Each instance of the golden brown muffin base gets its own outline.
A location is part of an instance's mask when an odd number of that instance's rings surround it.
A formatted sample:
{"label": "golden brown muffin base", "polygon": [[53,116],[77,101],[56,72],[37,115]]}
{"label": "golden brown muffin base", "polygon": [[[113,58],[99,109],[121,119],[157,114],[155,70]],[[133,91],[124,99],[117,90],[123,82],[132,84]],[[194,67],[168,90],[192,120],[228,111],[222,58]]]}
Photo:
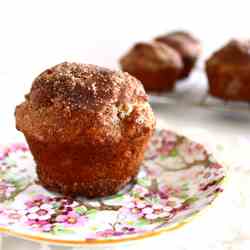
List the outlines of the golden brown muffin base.
{"label": "golden brown muffin base", "polygon": [[54,191],[73,196],[82,195],[89,198],[106,196],[114,194],[134,179],[137,174],[144,155],[145,148],[152,133],[149,133],[145,136],[130,140],[127,138],[116,145],[106,145],[102,147],[91,143],[85,143],[80,145],[54,144],[47,144],[30,137],[26,137],[28,144],[36,162],[38,163],[37,168],[37,172],[40,183],[49,190]]}
{"label": "golden brown muffin base", "polygon": [[129,71],[130,74],[134,76],[142,82],[146,91],[155,91],[159,92],[164,91],[172,91],[175,85],[177,79],[179,75],[180,71],[179,69],[170,68],[156,71],[149,71],[142,69],[138,69],[135,71]]}
{"label": "golden brown muffin base", "polygon": [[222,99],[226,101],[245,101],[250,102],[250,77],[248,69],[238,69],[234,67],[226,67],[218,65],[210,66],[206,65],[206,69],[209,86],[209,93],[213,96]]}

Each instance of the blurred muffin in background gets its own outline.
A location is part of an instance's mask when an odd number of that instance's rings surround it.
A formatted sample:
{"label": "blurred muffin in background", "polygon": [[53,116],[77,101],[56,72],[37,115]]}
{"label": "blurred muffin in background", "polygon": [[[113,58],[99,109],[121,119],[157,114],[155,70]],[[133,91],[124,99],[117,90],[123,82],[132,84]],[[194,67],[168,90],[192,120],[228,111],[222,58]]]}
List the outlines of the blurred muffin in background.
{"label": "blurred muffin in background", "polygon": [[170,47],[162,43],[154,42],[141,42],[136,44],[120,59],[120,63],[123,70],[129,73],[139,79],[143,84],[146,90],[151,91],[171,91],[174,87],[176,81],[179,77],[183,69],[183,64],[179,53]]}
{"label": "blurred muffin in background", "polygon": [[182,59],[184,67],[182,73],[181,73],[179,78],[182,79],[188,77],[201,53],[202,49],[201,48],[201,42],[191,34],[185,31],[175,31],[155,38],[155,41],[161,42],[171,47],[177,51],[180,55]]}
{"label": "blurred muffin in background", "polygon": [[239,101],[250,101],[250,40],[239,40],[233,39],[224,46],[214,53],[206,62],[206,70],[209,86],[209,93],[214,96],[220,98],[224,100]]}

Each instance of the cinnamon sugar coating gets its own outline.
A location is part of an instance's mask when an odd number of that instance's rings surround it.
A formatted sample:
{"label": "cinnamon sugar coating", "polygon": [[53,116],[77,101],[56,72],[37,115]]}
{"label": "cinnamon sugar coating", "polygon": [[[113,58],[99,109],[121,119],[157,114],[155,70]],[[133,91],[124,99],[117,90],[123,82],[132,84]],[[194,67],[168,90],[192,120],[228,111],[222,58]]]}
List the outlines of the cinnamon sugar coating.
{"label": "cinnamon sugar coating", "polygon": [[65,62],[45,71],[34,80],[30,93],[26,97],[26,101],[16,107],[16,128],[23,132],[26,138],[37,165],[38,176],[42,184],[49,189],[67,194],[74,195],[78,194],[90,197],[106,196],[114,193],[124,186],[136,176],[148,141],[152,134],[155,126],[155,119],[152,111],[147,101],[147,97],[142,85],[138,80],[126,73],[118,72],[93,65],[70,63]]}
{"label": "cinnamon sugar coating", "polygon": [[250,40],[238,40],[234,39],[229,41],[226,45],[215,52],[206,62],[206,71],[208,79],[209,86],[209,90],[210,94],[214,96],[225,100],[238,101],[250,101]]}

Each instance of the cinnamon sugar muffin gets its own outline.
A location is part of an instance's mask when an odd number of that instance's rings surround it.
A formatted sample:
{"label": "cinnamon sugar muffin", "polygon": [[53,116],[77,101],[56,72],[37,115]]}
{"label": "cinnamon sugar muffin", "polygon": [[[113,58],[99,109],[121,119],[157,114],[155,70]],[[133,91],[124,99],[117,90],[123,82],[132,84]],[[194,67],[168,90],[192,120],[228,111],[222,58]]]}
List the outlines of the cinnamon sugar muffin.
{"label": "cinnamon sugar muffin", "polygon": [[65,62],[43,72],[34,80],[31,90],[23,103],[16,107],[16,128],[23,132],[26,138],[37,165],[37,174],[42,185],[50,190],[60,192],[67,195],[83,195],[87,197],[99,197],[113,194],[122,188],[136,176],[144,156],[144,150],[153,132],[155,125],[155,119],[142,85],[138,80],[126,73],[113,71],[93,65],[70,63]]}
{"label": "cinnamon sugar muffin", "polygon": [[214,53],[206,62],[206,71],[208,79],[209,86],[209,90],[210,94],[214,96],[225,100],[238,101],[250,101],[250,40],[230,40],[225,46]]}
{"label": "cinnamon sugar muffin", "polygon": [[158,37],[154,40],[161,42],[171,47],[177,51],[180,55],[182,59],[184,67],[182,72],[179,78],[181,79],[185,78],[189,75],[201,53],[201,45],[200,41],[191,34],[187,32],[183,31],[176,31]]}
{"label": "cinnamon sugar muffin", "polygon": [[164,90],[169,91],[173,89],[174,85],[182,70],[183,65],[180,57],[178,53],[170,47],[165,45],[161,43],[155,42],[145,43],[147,42],[141,42],[132,47],[128,53],[121,58],[120,63],[123,70],[129,73],[139,79],[143,84],[146,90],[153,91],[160,91]]}

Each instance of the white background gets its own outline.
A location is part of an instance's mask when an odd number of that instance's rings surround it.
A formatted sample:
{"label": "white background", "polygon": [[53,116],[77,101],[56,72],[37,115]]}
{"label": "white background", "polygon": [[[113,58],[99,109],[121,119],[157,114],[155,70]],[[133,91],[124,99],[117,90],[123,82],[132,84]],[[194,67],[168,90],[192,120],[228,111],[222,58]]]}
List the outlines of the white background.
{"label": "white background", "polygon": [[99,1],[95,0],[73,0],[65,1],[61,0],[21,1],[6,0],[0,2],[0,61],[1,71],[19,71],[26,73],[31,71],[30,66],[34,71],[65,60],[73,60],[99,64],[107,66],[116,66],[117,58],[130,46],[136,41],[149,39],[166,31],[181,28],[190,30],[204,42],[205,51],[216,48],[227,39],[231,37],[250,37],[249,30],[250,17],[249,12],[249,1],[245,0],[232,1],[228,0],[213,1],[191,0],[187,1],[181,0],[164,1],[158,0],[128,0],[124,1],[114,0]]}

